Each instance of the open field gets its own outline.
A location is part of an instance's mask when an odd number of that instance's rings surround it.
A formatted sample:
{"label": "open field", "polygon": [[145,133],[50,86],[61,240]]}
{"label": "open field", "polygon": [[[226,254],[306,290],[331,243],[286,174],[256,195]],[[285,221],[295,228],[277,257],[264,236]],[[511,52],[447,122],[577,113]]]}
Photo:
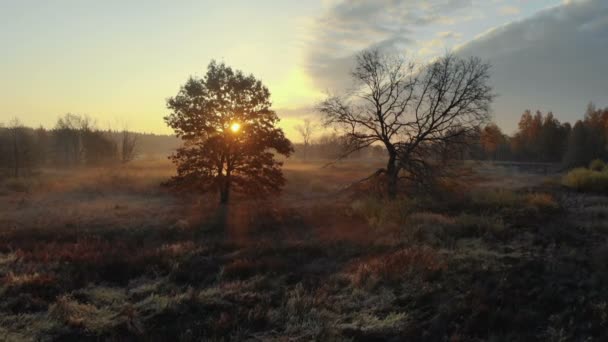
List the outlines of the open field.
{"label": "open field", "polygon": [[382,164],[347,162],[320,169],[321,163],[287,162],[284,171],[288,182],[282,197],[260,201],[237,200],[224,209],[217,208],[215,198],[196,196],[175,197],[158,185],[174,172],[168,161],[136,162],[123,169],[90,169],[74,172],[47,170],[32,179],[4,180],[0,186],[0,340],[15,341],[163,341],[238,341],[383,340],[460,341],[600,341],[608,338],[608,197],[570,192],[558,185],[557,176],[518,172],[494,165],[470,163],[466,181],[448,184],[440,197],[405,197],[390,203],[371,196],[365,189],[347,189],[348,185],[368,175]]}

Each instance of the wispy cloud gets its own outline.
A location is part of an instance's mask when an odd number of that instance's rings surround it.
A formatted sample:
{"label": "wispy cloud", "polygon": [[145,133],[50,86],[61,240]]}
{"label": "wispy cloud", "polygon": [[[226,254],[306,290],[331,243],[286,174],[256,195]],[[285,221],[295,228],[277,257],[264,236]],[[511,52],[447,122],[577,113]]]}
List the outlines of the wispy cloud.
{"label": "wispy cloud", "polygon": [[[343,88],[346,84],[342,81],[350,69],[353,54],[370,47],[377,47],[385,50],[411,48],[415,49],[429,49],[429,45],[442,45],[436,41],[421,43],[417,35],[418,29],[439,23],[449,25],[471,15],[464,10],[471,8],[473,0],[436,0],[422,1],[400,0],[346,0],[329,6],[324,15],[315,22],[308,40],[306,62],[308,70],[319,87],[323,89]],[[444,37],[433,37],[432,40],[451,39],[452,35]]]}
{"label": "wispy cloud", "polygon": [[[524,11],[525,7],[513,7],[508,1],[448,0],[415,1],[411,0],[332,0],[323,16],[314,22],[311,34],[306,42],[306,68],[316,86],[323,90],[339,90],[349,85],[348,76],[354,54],[365,48],[376,47],[413,54],[420,61],[431,59],[457,44],[456,52],[465,55],[476,55],[490,61],[493,66],[492,81],[500,95],[495,104],[498,123],[507,127],[514,127],[520,112],[526,108],[554,109],[561,117],[578,117],[586,102],[591,100],[608,105],[608,93],[605,86],[605,72],[608,68],[608,0],[573,0],[561,2],[532,15]],[[487,17],[501,12],[512,16],[525,14],[529,17],[505,24],[491,22]],[[492,25],[498,25],[475,37],[475,31],[466,31],[466,27],[482,27],[487,30]],[[489,20],[490,24],[486,26],[478,24]],[[478,20],[470,25],[470,20]]]}
{"label": "wispy cloud", "polygon": [[513,6],[504,6],[499,9],[499,13],[503,15],[517,15],[521,13],[521,9],[519,7]]}
{"label": "wispy cloud", "polygon": [[436,36],[443,39],[453,39],[457,40],[462,38],[462,34],[458,32],[448,31],[441,31],[443,32],[438,32]]}

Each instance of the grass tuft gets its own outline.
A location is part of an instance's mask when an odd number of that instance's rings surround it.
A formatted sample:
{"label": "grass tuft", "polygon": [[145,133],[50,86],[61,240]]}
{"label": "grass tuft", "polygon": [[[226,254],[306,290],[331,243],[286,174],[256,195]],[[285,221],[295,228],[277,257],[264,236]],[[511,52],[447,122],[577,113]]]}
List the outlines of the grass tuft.
{"label": "grass tuft", "polygon": [[602,171],[596,171],[584,168],[578,168],[570,171],[563,177],[562,184],[577,191],[586,192],[600,193],[604,194],[608,193],[608,172]]}

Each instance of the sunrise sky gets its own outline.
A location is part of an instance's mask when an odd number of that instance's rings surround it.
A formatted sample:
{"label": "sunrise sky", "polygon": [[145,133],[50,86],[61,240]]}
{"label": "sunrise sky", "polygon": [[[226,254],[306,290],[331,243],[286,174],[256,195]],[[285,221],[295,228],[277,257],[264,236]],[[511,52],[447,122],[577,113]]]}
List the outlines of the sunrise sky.
{"label": "sunrise sky", "polygon": [[0,123],[17,116],[27,125],[52,127],[58,116],[68,112],[86,114],[97,119],[99,128],[121,129],[125,125],[134,130],[158,133],[171,133],[161,118],[167,114],[165,99],[174,95],[190,75],[203,75],[210,60],[217,59],[262,79],[271,91],[275,109],[282,118],[282,126],[294,141],[293,128],[302,118],[315,116],[310,107],[328,90],[338,92],[345,86],[351,56],[362,49],[374,46],[401,51],[420,63],[451,50],[466,55],[478,55],[494,65],[492,80],[499,95],[494,107],[495,120],[509,132],[513,130],[522,111],[528,108],[554,111],[559,118],[573,120],[581,116],[587,102],[594,101],[602,106],[608,105],[608,89],[605,85],[608,67],[608,1],[514,0],[413,0],[199,1],[114,1],[58,0],[54,1],[0,0],[0,95]]}

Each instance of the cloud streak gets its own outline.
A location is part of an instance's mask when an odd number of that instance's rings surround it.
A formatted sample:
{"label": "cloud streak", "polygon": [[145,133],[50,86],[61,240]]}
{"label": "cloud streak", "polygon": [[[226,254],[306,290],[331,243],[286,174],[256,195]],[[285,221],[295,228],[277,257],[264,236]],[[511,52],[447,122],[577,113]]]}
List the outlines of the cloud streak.
{"label": "cloud streak", "polygon": [[320,18],[316,22],[312,31],[312,35],[308,42],[308,52],[306,58],[307,67],[317,86],[323,89],[339,89],[345,87],[344,77],[351,68],[352,56],[361,50],[372,47],[376,47],[387,50],[408,48],[417,45],[416,29],[435,23],[452,21],[460,15],[463,10],[472,7],[472,0],[431,0],[424,2],[408,0],[346,0],[334,5]]}
{"label": "cloud streak", "polygon": [[[527,18],[496,27],[455,48],[458,54],[479,56],[493,64],[492,82],[500,95],[494,105],[497,122],[508,130],[514,129],[521,112],[526,109],[554,110],[557,116],[572,121],[580,116],[589,100],[608,106],[608,88],[605,86],[608,64],[608,0],[569,0],[532,15]],[[348,75],[352,65],[352,56],[361,50],[372,47],[403,52],[417,59],[430,58],[445,51],[447,46],[462,42],[463,36],[451,22],[462,23],[479,14],[478,5],[471,0],[432,0],[425,2],[401,0],[347,0],[330,6],[326,13],[316,22],[307,46],[306,67],[316,86],[323,90],[339,91],[350,85]],[[505,3],[495,3],[493,8],[485,7],[486,13],[499,13]],[[474,33],[468,32],[467,36],[472,38]],[[514,14],[514,9],[505,10]]]}

